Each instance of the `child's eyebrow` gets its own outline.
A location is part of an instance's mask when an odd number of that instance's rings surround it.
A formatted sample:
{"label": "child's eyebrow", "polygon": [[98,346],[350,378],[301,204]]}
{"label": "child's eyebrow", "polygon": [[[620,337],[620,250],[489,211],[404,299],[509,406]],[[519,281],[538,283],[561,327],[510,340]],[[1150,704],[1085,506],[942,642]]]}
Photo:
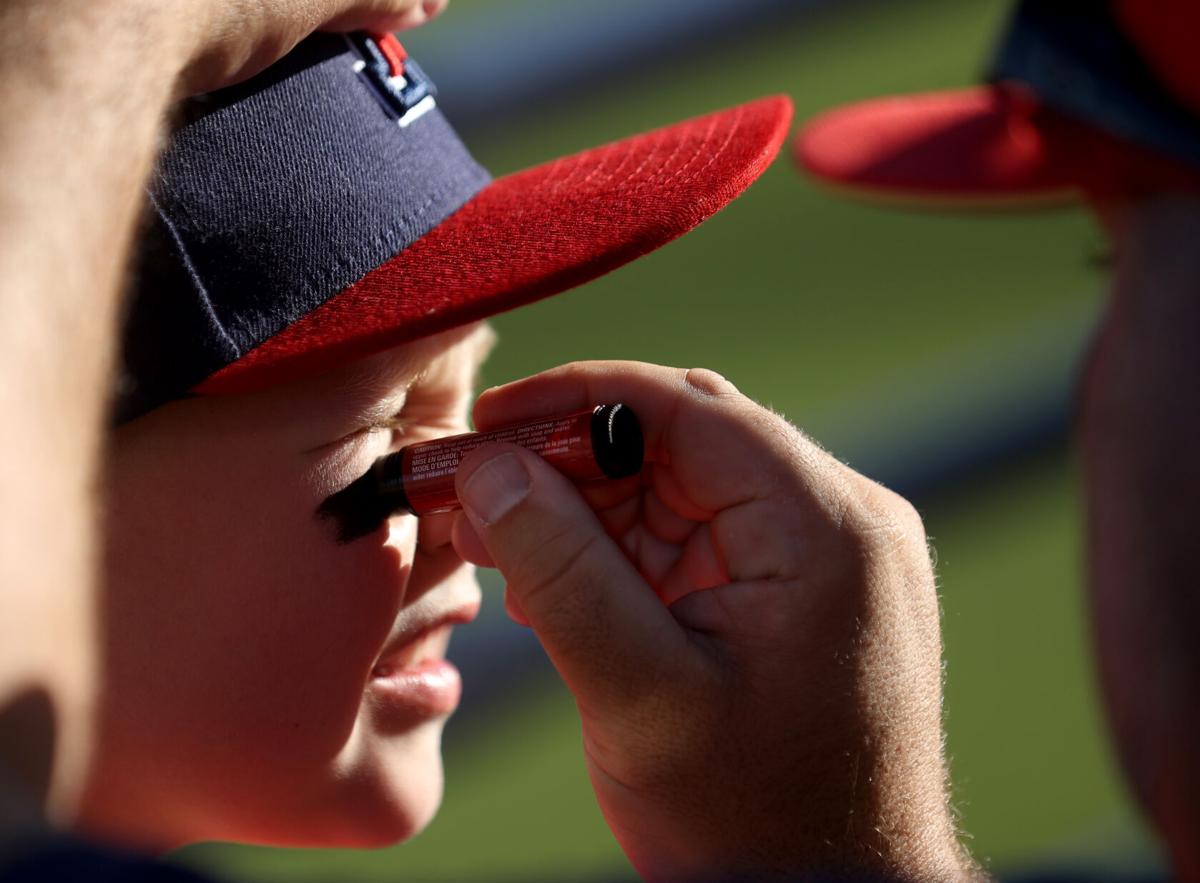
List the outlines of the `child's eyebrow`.
{"label": "child's eyebrow", "polygon": [[410,391],[426,377],[446,367],[449,360],[464,360],[469,364],[472,381],[476,379],[480,368],[497,343],[498,335],[489,325],[481,324],[451,350],[438,353],[430,359],[427,355],[434,344],[434,340],[424,340],[368,361],[347,374],[337,385],[337,394],[344,404],[346,414],[355,428],[367,427],[391,420],[401,411]]}
{"label": "child's eyebrow", "polygon": [[402,409],[409,392],[428,369],[428,365],[419,365],[415,359],[404,358],[403,364],[381,369],[374,365],[350,378],[339,391],[344,400],[355,427],[368,426],[389,418]]}
{"label": "child's eyebrow", "polygon": [[392,416],[402,407],[409,391],[424,369],[422,355],[427,352],[426,348],[417,346],[404,348],[385,353],[343,371],[330,379],[317,399],[326,411],[322,416],[337,432],[350,434]]}

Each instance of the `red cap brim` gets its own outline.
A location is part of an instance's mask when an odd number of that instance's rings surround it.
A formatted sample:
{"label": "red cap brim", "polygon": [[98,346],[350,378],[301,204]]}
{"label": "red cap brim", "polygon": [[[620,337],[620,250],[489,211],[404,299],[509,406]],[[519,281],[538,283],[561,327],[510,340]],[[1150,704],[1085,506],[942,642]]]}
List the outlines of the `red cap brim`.
{"label": "red cap brim", "polygon": [[1194,168],[1043,106],[1032,93],[1017,84],[1007,84],[871,100],[826,112],[803,127],[795,145],[795,160],[821,183],[865,200],[921,209],[1002,210],[1053,207],[1090,198],[1181,188],[1195,191],[1199,183]]}
{"label": "red cap brim", "polygon": [[493,182],[467,205],[405,251],[198,386],[197,393],[224,393],[250,391],[313,375],[349,361],[559,293],[596,278],[683,235],[727,205],[763,173],[780,151],[792,121],[792,103],[785,97],[773,97],[568,157]]}
{"label": "red cap brim", "polygon": [[836,109],[814,119],[804,127],[794,147],[798,163],[821,182],[866,198],[926,207],[1019,207],[1060,203],[1078,198],[1078,187],[1068,171],[1059,166],[1043,127],[1035,120],[1036,106],[1026,94],[1005,88],[981,87],[962,90],[883,98]]}

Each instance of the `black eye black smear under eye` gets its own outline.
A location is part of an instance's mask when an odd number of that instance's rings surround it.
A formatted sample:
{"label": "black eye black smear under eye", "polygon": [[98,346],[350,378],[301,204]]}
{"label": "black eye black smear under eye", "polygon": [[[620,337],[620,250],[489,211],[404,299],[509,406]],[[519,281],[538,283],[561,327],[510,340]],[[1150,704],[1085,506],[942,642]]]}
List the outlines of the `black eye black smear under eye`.
{"label": "black eye black smear under eye", "polygon": [[368,472],[345,488],[327,498],[317,510],[317,517],[333,522],[337,532],[338,543],[345,545],[370,534],[380,527],[391,513],[385,510],[375,491],[375,483],[372,472]]}
{"label": "black eye black smear under eye", "polygon": [[[369,535],[382,526],[388,517],[404,507],[403,501],[396,501],[380,493],[377,472],[381,459],[365,474],[342,490],[325,499],[316,511],[317,518],[334,522],[339,544],[344,545]],[[413,421],[402,411],[368,426],[365,431],[390,431],[401,437]]]}

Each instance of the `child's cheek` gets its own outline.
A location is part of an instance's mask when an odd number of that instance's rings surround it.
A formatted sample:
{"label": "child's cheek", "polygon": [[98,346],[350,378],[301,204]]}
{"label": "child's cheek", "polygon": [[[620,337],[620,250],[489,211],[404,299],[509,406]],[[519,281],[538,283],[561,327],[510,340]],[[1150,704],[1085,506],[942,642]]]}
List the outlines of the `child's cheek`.
{"label": "child's cheek", "polygon": [[418,519],[410,514],[396,514],[387,521],[387,535],[386,546],[395,552],[400,560],[411,566],[416,551],[418,532]]}
{"label": "child's cheek", "polygon": [[392,433],[385,431],[364,431],[334,445],[330,445],[309,456],[304,471],[304,481],[314,501],[314,508],[331,495],[345,488],[368,471],[377,459],[388,454],[392,445]]}

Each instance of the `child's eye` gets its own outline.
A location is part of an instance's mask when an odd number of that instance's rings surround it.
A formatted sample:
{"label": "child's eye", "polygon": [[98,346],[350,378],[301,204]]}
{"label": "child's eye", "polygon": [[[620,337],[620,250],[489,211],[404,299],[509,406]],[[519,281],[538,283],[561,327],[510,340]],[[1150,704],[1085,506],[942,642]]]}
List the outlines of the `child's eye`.
{"label": "child's eye", "polygon": [[368,431],[390,431],[398,435],[403,435],[407,429],[411,426],[413,421],[406,413],[402,411],[389,417],[379,420],[367,427]]}

